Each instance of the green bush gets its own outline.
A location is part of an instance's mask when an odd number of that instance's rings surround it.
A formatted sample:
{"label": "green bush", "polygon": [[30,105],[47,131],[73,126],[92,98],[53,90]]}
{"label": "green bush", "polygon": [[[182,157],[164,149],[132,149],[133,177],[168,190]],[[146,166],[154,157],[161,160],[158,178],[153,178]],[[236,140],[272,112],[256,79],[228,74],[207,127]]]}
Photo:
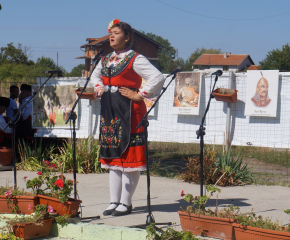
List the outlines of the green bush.
{"label": "green bush", "polygon": [[227,171],[227,176],[233,178],[233,182],[240,183],[251,183],[253,182],[253,178],[252,169],[248,167],[248,163],[247,163],[243,165],[243,158],[239,157],[240,153],[235,157],[237,158],[231,157],[231,147],[228,152],[220,156],[216,157],[216,161],[215,164],[216,169],[215,171],[220,168],[220,169],[224,170],[227,166],[231,169],[228,173]]}

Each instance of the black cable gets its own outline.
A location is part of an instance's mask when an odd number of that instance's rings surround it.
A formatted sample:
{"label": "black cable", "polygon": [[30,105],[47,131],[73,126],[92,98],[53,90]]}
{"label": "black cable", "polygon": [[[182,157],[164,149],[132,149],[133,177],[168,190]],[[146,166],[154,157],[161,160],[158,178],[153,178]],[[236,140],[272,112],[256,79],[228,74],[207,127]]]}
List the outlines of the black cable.
{"label": "black cable", "polygon": [[244,18],[239,19],[235,19],[215,17],[205,15],[197,13],[192,12],[187,10],[182,9],[169,4],[159,0],[155,0],[157,1],[164,4],[181,11],[186,12],[191,14],[196,15],[203,17],[209,18],[222,20],[239,21],[247,21],[260,20],[269,18],[273,18],[290,12],[290,11],[288,11],[274,15],[270,16],[263,17],[259,18],[255,18],[243,19]]}

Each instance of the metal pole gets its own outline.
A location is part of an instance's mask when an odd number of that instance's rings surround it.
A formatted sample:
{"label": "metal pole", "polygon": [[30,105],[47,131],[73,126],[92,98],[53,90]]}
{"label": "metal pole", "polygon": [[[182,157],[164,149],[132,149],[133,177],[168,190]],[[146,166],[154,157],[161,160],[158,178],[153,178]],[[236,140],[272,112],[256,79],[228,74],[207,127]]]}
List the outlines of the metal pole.
{"label": "metal pole", "polygon": [[[230,131],[231,125],[231,105],[232,105],[231,103],[227,103],[227,109],[226,126],[226,136],[225,141],[226,151],[227,153],[230,147],[230,137],[231,129]],[[231,89],[233,84],[232,83],[232,78],[233,72],[229,72],[228,88],[230,88]]]}
{"label": "metal pole", "polygon": [[[89,136],[91,141],[92,138],[92,100],[89,100],[89,106],[88,104],[89,108],[89,120],[88,125],[89,123],[88,130],[88,136]],[[92,140],[91,142],[90,140],[89,147],[89,151],[91,151],[92,147]]]}

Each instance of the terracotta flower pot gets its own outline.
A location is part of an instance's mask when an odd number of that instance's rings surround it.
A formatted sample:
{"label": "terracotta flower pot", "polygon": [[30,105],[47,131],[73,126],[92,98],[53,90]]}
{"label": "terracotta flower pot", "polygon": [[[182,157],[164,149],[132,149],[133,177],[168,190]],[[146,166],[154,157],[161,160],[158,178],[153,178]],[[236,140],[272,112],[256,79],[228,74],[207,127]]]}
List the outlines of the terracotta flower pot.
{"label": "terracotta flower pot", "polygon": [[[95,93],[93,88],[86,88],[85,92],[83,92],[81,98],[82,99],[88,99],[93,100],[97,99],[96,91]],[[74,92],[79,96],[82,89],[80,88],[79,88]],[[86,92],[87,90],[90,92]]]}
{"label": "terracotta flower pot", "polygon": [[42,219],[41,224],[30,223],[22,224],[16,224],[13,228],[14,235],[22,239],[23,238],[25,239],[23,240],[45,237],[49,235],[51,229],[52,223],[54,219],[46,219],[48,220],[43,220]]}
{"label": "terracotta flower pot", "polygon": [[[12,204],[8,204],[7,199],[8,198],[4,195],[0,195],[0,213],[11,213],[14,206],[18,206],[19,208],[20,209],[16,211],[16,213],[21,214],[30,214],[34,212],[35,208],[36,205],[39,204],[39,200],[37,196],[15,196],[9,199],[13,200],[12,201]],[[30,208],[29,206],[30,204]]]}
{"label": "terracotta flower pot", "polygon": [[233,223],[234,230],[235,232],[236,240],[246,240],[244,239],[251,240],[265,240],[263,239],[269,240],[273,240],[290,239],[290,232],[286,232],[271,230],[259,228],[248,226],[243,226],[239,224],[235,223]]}
{"label": "terracotta flower pot", "polygon": [[13,157],[13,152],[12,148],[9,147],[5,147],[1,146],[0,149],[0,166],[9,166],[11,164]]}
{"label": "terracotta flower pot", "polygon": [[196,235],[201,235],[206,237],[210,237],[227,240],[234,240],[235,238],[234,232],[232,224],[234,221],[233,219],[213,217],[193,214],[191,213],[187,213],[183,211],[178,211],[178,212],[180,219],[181,226],[183,231],[189,231]]}
{"label": "terracotta flower pot", "polygon": [[59,199],[42,195],[38,195],[39,199],[39,204],[43,204],[44,205],[49,204],[47,205],[52,206],[55,211],[59,213],[59,215],[71,215],[71,217],[75,217],[78,211],[80,204],[83,201],[75,199],[70,199],[64,204],[61,203]]}
{"label": "terracotta flower pot", "polygon": [[214,90],[213,93],[214,96],[217,101],[222,101],[226,102],[233,103],[237,101],[237,94],[238,90],[222,88],[218,88]]}

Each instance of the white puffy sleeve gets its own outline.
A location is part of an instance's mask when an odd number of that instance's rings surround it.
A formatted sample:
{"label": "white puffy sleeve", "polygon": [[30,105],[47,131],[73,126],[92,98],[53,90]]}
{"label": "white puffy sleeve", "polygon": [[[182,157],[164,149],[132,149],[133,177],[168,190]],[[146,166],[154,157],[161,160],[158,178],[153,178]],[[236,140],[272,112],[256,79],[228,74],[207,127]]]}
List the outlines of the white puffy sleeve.
{"label": "white puffy sleeve", "polygon": [[136,73],[147,81],[147,83],[139,90],[138,94],[139,94],[144,98],[145,98],[154,102],[157,98],[163,86],[165,79],[161,72],[151,64],[147,58],[142,55],[139,54],[135,59],[133,63],[133,69]]}
{"label": "white puffy sleeve", "polygon": [[104,87],[102,80],[102,76],[101,72],[102,66],[102,61],[99,61],[98,65],[97,65],[92,74],[91,79],[90,79],[92,84],[93,84],[95,88],[95,92],[97,93],[97,96],[99,96],[99,91],[105,88]]}

